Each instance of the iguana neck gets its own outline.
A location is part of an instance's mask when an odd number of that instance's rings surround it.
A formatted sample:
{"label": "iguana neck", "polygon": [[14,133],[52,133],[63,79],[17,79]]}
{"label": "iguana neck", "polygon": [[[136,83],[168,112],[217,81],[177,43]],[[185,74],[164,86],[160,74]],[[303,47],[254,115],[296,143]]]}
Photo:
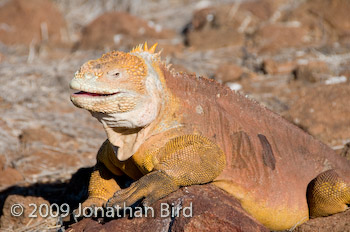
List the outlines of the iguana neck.
{"label": "iguana neck", "polygon": [[169,89],[166,82],[164,75],[163,70],[168,70],[164,64],[159,64],[153,61],[152,66],[155,71],[156,71],[157,75],[162,87],[160,93],[160,98],[161,100],[159,106],[159,112],[157,117],[149,126],[151,132],[150,136],[155,135],[159,133],[162,133],[171,129],[177,128],[182,126],[181,121],[181,116],[178,112],[180,100],[176,98]]}
{"label": "iguana neck", "polygon": [[157,134],[162,133],[174,128],[181,127],[180,118],[176,111],[177,111],[178,107],[178,101],[167,88],[163,73],[159,66],[155,66],[154,69],[157,73],[158,79],[161,83],[161,88],[154,90],[149,91],[152,98],[156,98],[158,99],[153,101],[152,100],[153,104],[158,104],[157,111],[157,115],[155,119],[150,123],[142,127],[134,128],[127,128],[113,127],[109,124],[104,119],[100,120],[103,125],[107,135],[108,139],[112,145],[118,147],[118,151],[117,158],[122,161],[127,159],[131,157],[137,150],[142,143],[150,137]]}

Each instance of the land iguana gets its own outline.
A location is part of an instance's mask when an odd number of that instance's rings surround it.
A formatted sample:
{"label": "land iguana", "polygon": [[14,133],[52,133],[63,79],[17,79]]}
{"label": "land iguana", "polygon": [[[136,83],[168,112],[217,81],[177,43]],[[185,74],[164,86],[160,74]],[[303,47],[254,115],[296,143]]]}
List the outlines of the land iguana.
{"label": "land iguana", "polygon": [[[102,145],[97,154],[97,163],[91,176],[88,191],[89,196],[82,206],[124,206],[129,206],[142,198],[144,205],[148,206],[183,186],[212,183],[238,199],[245,210],[265,226],[273,230],[280,230],[292,228],[306,221],[311,217],[324,216],[345,211],[350,203],[350,163],[327,146],[273,112],[253,101],[212,80],[192,74],[180,73],[174,71],[161,60],[160,53],[155,53],[156,44],[149,48],[146,43],[136,47],[128,53],[117,51],[112,51],[95,60],[88,61],[76,73],[70,84],[71,88],[80,91],[71,95],[71,100],[76,106],[87,110],[102,123],[108,138]],[[136,180],[130,187],[121,189],[117,183],[118,179],[121,175],[126,175]]]}

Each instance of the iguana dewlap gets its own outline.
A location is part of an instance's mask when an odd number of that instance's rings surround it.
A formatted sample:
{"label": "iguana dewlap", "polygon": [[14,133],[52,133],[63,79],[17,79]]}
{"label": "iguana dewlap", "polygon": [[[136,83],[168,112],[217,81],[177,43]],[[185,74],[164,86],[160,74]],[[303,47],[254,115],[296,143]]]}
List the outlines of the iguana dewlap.
{"label": "iguana dewlap", "polygon": [[[98,152],[95,170],[92,174],[89,187],[89,197],[84,205],[104,205],[113,206],[133,203],[144,198],[143,203],[147,206],[183,186],[212,182],[239,200],[246,211],[267,227],[274,230],[288,229],[303,223],[311,217],[328,215],[344,211],[350,203],[350,162],[338,156],[328,147],[274,113],[254,102],[209,79],[172,71],[160,60],[159,53],[154,53],[155,45],[148,49],[146,43],[143,49],[141,45],[128,53],[112,51],[95,60],[89,61],[82,66],[70,83],[71,88],[81,91],[70,96],[76,106],[89,110],[103,125],[108,137]],[[118,177],[126,174],[136,180],[129,188],[121,189],[117,183]]]}

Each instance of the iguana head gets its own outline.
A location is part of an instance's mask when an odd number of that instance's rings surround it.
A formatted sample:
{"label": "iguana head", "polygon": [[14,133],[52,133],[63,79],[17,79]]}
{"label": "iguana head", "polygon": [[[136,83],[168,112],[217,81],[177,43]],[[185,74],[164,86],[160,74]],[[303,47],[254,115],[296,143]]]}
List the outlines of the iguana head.
{"label": "iguana head", "polygon": [[79,91],[71,95],[71,101],[78,107],[89,110],[92,114],[104,123],[111,127],[136,128],[143,127],[151,122],[156,118],[159,108],[161,85],[157,73],[152,65],[155,60],[159,58],[159,54],[154,52],[157,44],[148,49],[146,42],[144,47],[140,45],[128,53],[113,51],[103,55],[101,58],[86,62],[76,73],[70,84],[70,87]]}

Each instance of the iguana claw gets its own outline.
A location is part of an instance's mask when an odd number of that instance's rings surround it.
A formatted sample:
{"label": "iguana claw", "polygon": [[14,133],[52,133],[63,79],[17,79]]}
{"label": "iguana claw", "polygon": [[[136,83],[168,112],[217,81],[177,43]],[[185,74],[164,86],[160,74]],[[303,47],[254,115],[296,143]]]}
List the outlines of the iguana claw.
{"label": "iguana claw", "polygon": [[137,181],[133,183],[130,187],[118,191],[107,201],[106,206],[108,207],[121,208],[130,206],[140,199],[144,198],[143,203],[144,206],[148,206],[172,192],[180,188],[174,182],[167,174],[162,171],[155,171],[144,176]]}

